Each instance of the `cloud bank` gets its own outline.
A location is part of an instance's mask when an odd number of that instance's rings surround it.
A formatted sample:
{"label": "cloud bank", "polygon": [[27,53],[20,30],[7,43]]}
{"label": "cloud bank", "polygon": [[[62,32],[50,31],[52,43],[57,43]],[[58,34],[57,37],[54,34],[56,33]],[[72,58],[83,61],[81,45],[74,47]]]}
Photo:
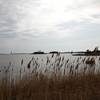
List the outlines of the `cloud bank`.
{"label": "cloud bank", "polygon": [[[100,35],[99,36],[100,28],[99,30],[100,22],[100,0],[50,0],[0,0],[0,43],[5,43],[4,45],[0,44],[1,46],[0,45],[1,52],[4,51],[8,51],[8,52],[12,49],[17,52],[25,52],[23,51],[28,52],[28,51],[41,49],[45,50],[54,49],[56,48],[60,50],[69,50],[75,48],[76,45],[76,49],[81,47],[78,47],[82,45],[83,45],[83,48],[87,48],[90,44],[90,47],[95,45],[95,44],[99,45],[98,43],[100,42],[98,38]],[[86,43],[84,45],[84,41],[86,42],[87,40],[87,44],[88,45],[84,46]],[[78,44],[80,40],[81,40],[81,44]],[[43,47],[42,44],[46,44]],[[91,42],[94,41],[94,43]],[[69,49],[66,48],[68,47]]]}

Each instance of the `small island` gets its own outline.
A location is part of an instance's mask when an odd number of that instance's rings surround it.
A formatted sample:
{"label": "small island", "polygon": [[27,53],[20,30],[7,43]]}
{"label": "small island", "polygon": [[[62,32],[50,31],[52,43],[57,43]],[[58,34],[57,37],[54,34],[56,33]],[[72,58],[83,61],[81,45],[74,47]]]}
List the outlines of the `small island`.
{"label": "small island", "polygon": [[45,52],[44,52],[40,50],[41,51],[34,52],[31,54],[45,54]]}
{"label": "small island", "polygon": [[61,52],[56,51],[52,51],[48,53],[53,54],[57,54]]}

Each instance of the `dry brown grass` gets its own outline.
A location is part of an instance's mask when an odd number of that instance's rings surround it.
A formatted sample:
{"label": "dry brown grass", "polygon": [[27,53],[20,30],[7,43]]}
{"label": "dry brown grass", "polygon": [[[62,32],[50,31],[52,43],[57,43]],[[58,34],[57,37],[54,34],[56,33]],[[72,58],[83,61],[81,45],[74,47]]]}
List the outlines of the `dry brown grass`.
{"label": "dry brown grass", "polygon": [[8,83],[8,84],[4,82],[0,84],[0,100],[100,100],[100,74],[95,74],[95,75],[91,73],[91,74],[76,76],[78,77],[72,76],[64,77],[60,78],[56,78],[56,77],[49,78],[45,76],[42,76],[42,77],[38,79],[34,76],[30,79],[28,79],[25,77],[21,80],[20,81],[15,83],[15,84]]}
{"label": "dry brown grass", "polygon": [[[37,72],[37,68],[38,64],[35,60],[36,66],[34,67],[34,71],[31,75],[31,77],[26,75],[27,76],[24,76],[17,81],[13,80],[10,80],[6,78],[0,81],[0,100],[100,100],[100,72],[95,73],[95,67],[91,72],[91,68],[95,66],[94,65],[89,67],[87,73],[86,71],[87,66],[84,66],[83,70],[79,73],[78,71],[79,65],[79,60],[81,60],[84,64],[86,60],[84,59],[78,58],[76,66],[75,67],[72,63],[70,66],[69,61],[69,59],[65,61],[64,62],[64,57],[60,57],[56,59],[53,65],[53,72],[51,72],[51,74],[48,78],[48,74],[44,74],[45,72],[49,73],[47,72],[51,69],[50,68],[45,70],[43,73]],[[33,59],[29,62],[28,66],[28,70],[31,66],[31,63]],[[47,60],[46,64],[50,63],[50,60],[47,56]],[[70,69],[67,75],[66,72],[67,68],[69,68]],[[63,71],[62,68],[62,66],[64,66],[64,70]],[[61,75],[61,70],[64,72]],[[53,54],[52,58],[54,56]],[[84,60],[84,62],[82,61]]]}

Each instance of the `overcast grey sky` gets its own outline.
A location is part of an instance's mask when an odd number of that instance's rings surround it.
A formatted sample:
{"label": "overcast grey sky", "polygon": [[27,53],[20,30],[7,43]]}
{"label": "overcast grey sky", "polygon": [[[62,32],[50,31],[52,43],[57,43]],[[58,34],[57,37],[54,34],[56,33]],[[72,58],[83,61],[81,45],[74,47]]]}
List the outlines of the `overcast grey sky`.
{"label": "overcast grey sky", "polygon": [[85,50],[88,48],[92,49],[96,46],[100,46],[100,0],[0,0],[0,52],[6,53],[7,52],[9,53],[10,51],[15,52],[31,52],[39,50],[42,50],[47,52],[53,50],[63,51],[80,50]]}

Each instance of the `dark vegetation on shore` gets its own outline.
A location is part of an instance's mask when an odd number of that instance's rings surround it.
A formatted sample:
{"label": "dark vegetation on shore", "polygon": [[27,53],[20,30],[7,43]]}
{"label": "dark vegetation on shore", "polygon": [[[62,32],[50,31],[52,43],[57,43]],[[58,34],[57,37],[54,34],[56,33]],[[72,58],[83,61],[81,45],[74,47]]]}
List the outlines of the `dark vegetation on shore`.
{"label": "dark vegetation on shore", "polygon": [[[7,77],[10,66],[6,71],[5,69],[5,73],[6,77],[1,80],[0,81],[0,100],[100,100],[100,69],[96,70],[95,61],[95,59],[99,59],[97,60],[100,61],[100,58],[92,57],[84,57],[86,58],[78,57],[76,60],[76,65],[73,65],[73,63],[70,63],[70,59],[65,60],[64,56],[60,56],[60,54],[52,54],[50,58],[47,55],[46,64],[51,66],[47,68],[46,67],[44,71],[38,71],[39,67],[38,58],[37,60],[33,57],[29,62],[27,66],[26,66],[29,71],[32,66],[33,68],[33,69],[30,73],[30,75],[28,75],[28,74],[22,77],[20,75],[19,80],[17,80],[11,79],[11,76]],[[54,63],[51,63],[51,61],[54,56],[55,58],[55,59]],[[83,64],[83,68],[81,69],[79,65],[82,64]],[[24,60],[21,60],[21,65],[23,65]]]}
{"label": "dark vegetation on shore", "polygon": [[73,54],[71,55],[76,56],[100,56],[100,50],[98,50],[98,47],[94,47],[96,48],[92,51],[88,49],[84,52],[85,51],[77,52],[73,52]]}
{"label": "dark vegetation on shore", "polygon": [[38,51],[33,53],[31,54],[44,54],[46,53],[42,51]]}
{"label": "dark vegetation on shore", "polygon": [[56,51],[52,51],[48,53],[42,52],[44,51],[38,51],[31,54],[60,54],[58,53],[62,54],[66,53],[64,54],[68,53],[67,54],[69,53],[73,55],[74,56],[99,56],[100,54],[100,50],[98,50],[98,47],[95,47],[93,51],[92,51],[88,49],[86,51],[82,51],[74,52],[73,51],[69,52],[62,52]]}
{"label": "dark vegetation on shore", "polygon": [[74,56],[100,56],[100,49],[99,51],[98,47],[95,47],[93,51],[92,51],[88,49],[85,51],[78,51],[74,52],[76,51],[63,52],[55,50],[54,51],[46,52],[39,50],[40,51],[36,51],[32,53],[13,53],[11,52],[10,54],[18,55],[23,54],[60,54],[58,53],[63,54],[67,54],[65,53],[70,54],[72,54]]}

